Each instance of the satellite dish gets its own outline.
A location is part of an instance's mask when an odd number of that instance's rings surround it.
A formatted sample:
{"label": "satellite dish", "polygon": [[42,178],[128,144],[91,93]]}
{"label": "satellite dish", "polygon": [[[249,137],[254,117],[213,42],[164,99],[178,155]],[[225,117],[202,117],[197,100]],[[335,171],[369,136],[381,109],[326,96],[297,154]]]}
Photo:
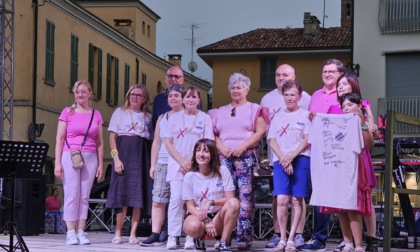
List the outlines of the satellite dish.
{"label": "satellite dish", "polygon": [[191,72],[195,72],[198,68],[198,66],[196,62],[195,61],[191,61],[190,63],[189,61],[188,68]]}

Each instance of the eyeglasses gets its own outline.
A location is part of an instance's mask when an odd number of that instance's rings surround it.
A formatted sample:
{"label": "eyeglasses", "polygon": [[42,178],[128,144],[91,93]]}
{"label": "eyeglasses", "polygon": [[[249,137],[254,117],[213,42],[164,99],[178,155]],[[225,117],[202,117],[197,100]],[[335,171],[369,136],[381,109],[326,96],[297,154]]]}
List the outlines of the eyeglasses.
{"label": "eyeglasses", "polygon": [[236,115],[236,107],[234,107],[231,111],[231,117],[235,117]]}
{"label": "eyeglasses", "polygon": [[131,93],[130,96],[132,98],[144,98],[144,95],[143,94],[139,94]]}
{"label": "eyeglasses", "polygon": [[173,78],[178,79],[182,78],[184,76],[179,75],[167,74],[166,75],[169,79]]}
{"label": "eyeglasses", "polygon": [[327,70],[329,71],[325,70],[321,72],[323,73],[321,74],[325,75],[329,74],[330,75],[334,74],[340,71],[336,70]]}

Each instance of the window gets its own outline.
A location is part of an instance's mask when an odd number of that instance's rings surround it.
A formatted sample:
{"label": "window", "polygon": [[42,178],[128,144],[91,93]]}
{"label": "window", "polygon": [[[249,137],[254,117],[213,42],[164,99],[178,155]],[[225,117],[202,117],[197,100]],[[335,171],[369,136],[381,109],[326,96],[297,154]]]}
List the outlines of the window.
{"label": "window", "polygon": [[130,65],[126,64],[125,65],[125,71],[124,88],[124,95],[128,92],[130,85]]}
{"label": "window", "polygon": [[135,83],[139,83],[139,78],[140,64],[139,60],[136,58],[136,79]]}
{"label": "window", "polygon": [[145,22],[143,20],[142,25],[142,32],[144,35],[146,31],[144,30],[146,30],[145,26]]}
{"label": "window", "polygon": [[147,75],[144,73],[142,73],[142,84],[146,85],[147,81]]}
{"label": "window", "polygon": [[418,82],[420,75],[418,69],[420,69],[420,52],[408,52],[406,53],[390,53],[386,54],[386,97],[408,97],[415,96],[420,97],[420,86]]}
{"label": "window", "polygon": [[276,64],[276,60],[274,59],[263,59],[261,60],[260,73],[260,89],[265,90],[270,90],[276,88],[275,79]]}
{"label": "window", "polygon": [[45,83],[49,84],[54,85],[54,54],[55,56],[54,48],[55,42],[54,44],[55,34],[55,25],[51,22],[47,20],[46,27],[46,54],[45,75]]}
{"label": "window", "polygon": [[419,32],[420,30],[420,0],[381,0],[379,8],[379,16],[378,18],[379,22],[380,30],[382,34],[402,33]]}
{"label": "window", "polygon": [[148,25],[147,28],[147,35],[150,39],[150,25]]}
{"label": "window", "polygon": [[119,73],[119,62],[118,58],[117,58],[113,56],[108,53],[107,56],[107,73],[106,86],[107,90],[106,95],[106,102],[111,106],[118,106],[118,95]]}
{"label": "window", "polygon": [[71,53],[70,72],[70,88],[71,92],[75,83],[78,79],[78,46],[79,38],[73,34],[71,34]]}
{"label": "window", "polygon": [[89,46],[89,56],[88,77],[88,81],[91,83],[92,87],[93,96],[93,100],[97,100],[95,101],[101,100],[102,96],[102,50],[99,48],[95,46],[90,43]]}

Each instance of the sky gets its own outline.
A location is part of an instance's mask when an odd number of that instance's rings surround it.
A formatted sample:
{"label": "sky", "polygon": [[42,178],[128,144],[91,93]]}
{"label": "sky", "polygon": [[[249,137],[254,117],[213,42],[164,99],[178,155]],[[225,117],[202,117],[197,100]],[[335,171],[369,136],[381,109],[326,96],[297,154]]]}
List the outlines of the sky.
{"label": "sky", "polygon": [[[226,38],[245,33],[258,28],[302,28],[304,12],[309,12],[317,17],[321,22],[320,26],[323,27],[324,1],[325,3],[325,28],[340,26],[341,0],[140,0],[162,18],[157,23],[157,41],[156,54],[160,57],[167,59],[167,54],[182,54],[182,68],[189,73],[188,64],[192,59],[197,63],[198,69],[192,74],[202,79],[212,82],[212,69],[196,54],[196,50],[200,47],[214,43]],[[191,53],[192,23],[199,27],[194,30],[194,38],[193,56]]]}

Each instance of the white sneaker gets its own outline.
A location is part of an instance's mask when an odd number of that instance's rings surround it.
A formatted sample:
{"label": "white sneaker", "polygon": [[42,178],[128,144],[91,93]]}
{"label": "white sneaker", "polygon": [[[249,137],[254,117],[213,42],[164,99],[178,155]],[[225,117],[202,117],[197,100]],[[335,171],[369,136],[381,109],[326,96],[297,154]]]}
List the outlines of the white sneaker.
{"label": "white sneaker", "polygon": [[79,234],[78,232],[77,237],[79,241],[80,245],[86,245],[90,244],[90,242],[88,238],[86,237],[87,233],[83,232],[80,233]]}
{"label": "white sneaker", "polygon": [[176,250],[177,248],[176,239],[177,238],[173,236],[169,236],[167,241],[166,248],[168,250]]}
{"label": "white sneaker", "polygon": [[187,235],[186,238],[185,244],[184,245],[184,249],[186,250],[190,250],[191,248],[191,250],[195,248],[194,243],[194,239],[191,237]]}
{"label": "white sneaker", "polygon": [[79,242],[76,235],[74,231],[69,233],[67,233],[66,240],[66,245],[78,245],[79,243]]}

